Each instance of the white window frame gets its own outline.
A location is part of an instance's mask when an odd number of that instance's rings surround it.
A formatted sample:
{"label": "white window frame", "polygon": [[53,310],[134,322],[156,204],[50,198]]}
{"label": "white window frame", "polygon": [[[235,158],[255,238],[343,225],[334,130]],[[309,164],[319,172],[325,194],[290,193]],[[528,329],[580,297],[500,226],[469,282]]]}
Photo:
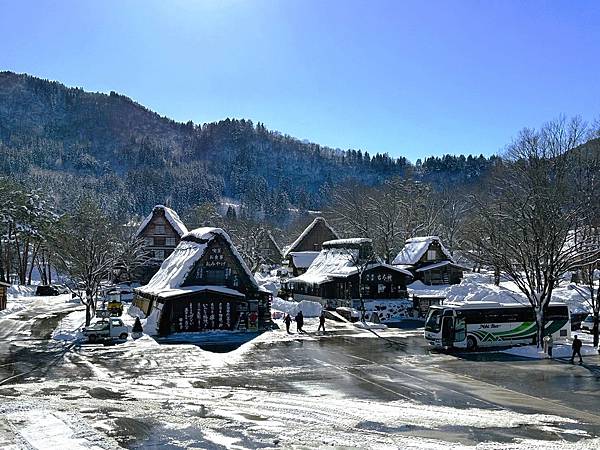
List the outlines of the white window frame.
{"label": "white window frame", "polygon": [[434,260],[437,258],[437,254],[436,250],[430,250],[432,249],[428,250],[427,251],[427,260],[430,261]]}
{"label": "white window frame", "polygon": [[168,246],[176,246],[176,238],[174,237],[167,237],[165,240],[165,245]]}
{"label": "white window frame", "polygon": [[144,240],[144,244],[147,246],[153,246],[154,244],[154,238],[152,237],[145,237]]}
{"label": "white window frame", "polygon": [[155,225],[154,228],[155,234],[160,235],[164,235],[165,233],[165,225],[159,224],[161,225]]}
{"label": "white window frame", "polygon": [[155,259],[164,260],[165,258],[165,254],[164,250],[160,249],[156,249],[158,250],[154,250],[154,255]]}

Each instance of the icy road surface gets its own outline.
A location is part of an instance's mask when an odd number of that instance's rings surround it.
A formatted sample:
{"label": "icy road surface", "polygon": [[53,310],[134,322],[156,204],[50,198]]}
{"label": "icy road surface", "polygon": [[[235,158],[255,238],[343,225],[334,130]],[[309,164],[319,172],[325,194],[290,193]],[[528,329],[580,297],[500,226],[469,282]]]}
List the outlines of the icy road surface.
{"label": "icy road surface", "polygon": [[18,312],[0,317],[1,380],[12,379],[0,385],[0,448],[171,448],[361,448],[600,449],[600,357],[586,357],[583,367],[560,361],[531,360],[495,352],[451,356],[429,352],[418,330],[389,330],[379,332],[399,344],[394,346],[350,325],[327,322],[330,332],[325,336],[315,335],[316,323],[308,319],[308,335],[288,335],[283,331],[269,332],[229,353],[213,353],[192,345],[161,345],[148,337],[112,346],[76,345],[50,339],[52,332],[66,312],[72,312],[60,326],[77,323],[82,311],[63,297],[18,300],[27,305]]}

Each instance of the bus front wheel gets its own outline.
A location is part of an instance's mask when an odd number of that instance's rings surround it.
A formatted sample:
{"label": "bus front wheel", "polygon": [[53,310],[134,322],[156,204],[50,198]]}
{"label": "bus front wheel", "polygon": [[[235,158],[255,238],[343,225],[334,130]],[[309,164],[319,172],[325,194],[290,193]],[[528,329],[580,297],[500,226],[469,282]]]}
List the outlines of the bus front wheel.
{"label": "bus front wheel", "polygon": [[468,336],[467,339],[467,350],[472,351],[476,349],[477,347],[477,340],[472,336]]}

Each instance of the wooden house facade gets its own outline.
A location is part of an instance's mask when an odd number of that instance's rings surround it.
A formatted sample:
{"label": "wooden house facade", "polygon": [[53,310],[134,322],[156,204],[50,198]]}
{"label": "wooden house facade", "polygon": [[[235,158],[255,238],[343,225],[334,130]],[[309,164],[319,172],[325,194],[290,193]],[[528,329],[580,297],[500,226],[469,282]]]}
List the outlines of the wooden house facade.
{"label": "wooden house facade", "polygon": [[468,269],[455,262],[450,253],[443,245],[439,237],[435,236],[427,236],[425,237],[416,237],[407,240],[403,248],[392,262],[393,265],[408,270],[412,273],[415,280],[419,280],[428,285],[451,284],[459,284],[463,275],[463,271]]}
{"label": "wooden house facade", "polygon": [[0,311],[6,309],[7,305],[7,300],[8,292],[7,294],[8,289],[10,286],[10,284],[3,282],[0,281]]}
{"label": "wooden house facade", "polygon": [[288,285],[293,296],[296,301],[308,300],[317,301],[327,307],[335,308],[340,306],[359,307],[360,302],[359,287],[364,301],[404,299],[408,297],[406,286],[412,279],[412,274],[405,269],[375,261],[368,263],[361,257],[371,254],[370,248],[371,244],[371,239],[340,239],[326,242],[322,244],[323,248],[305,273],[297,277],[291,278]]}
{"label": "wooden house facade", "polygon": [[146,283],[158,270],[163,261],[172,253],[179,243],[182,236],[189,231],[174,210],[162,205],[156,205],[153,210],[144,220],[140,225],[136,233],[136,237],[144,239],[144,247],[150,260],[140,271],[138,280],[142,283]]}
{"label": "wooden house facade", "polygon": [[146,286],[136,289],[134,302],[147,316],[154,315],[157,323],[156,334],[163,336],[183,332],[197,332],[218,330],[239,331],[260,331],[268,328],[272,325],[270,310],[272,297],[270,293],[260,289],[249,269],[233,245],[227,233],[218,228],[199,228],[183,236],[181,242]]}
{"label": "wooden house facade", "polygon": [[283,256],[287,263],[289,272],[296,276],[303,274],[321,251],[323,243],[327,241],[339,239],[339,236],[323,217],[316,217],[297,238],[285,251]]}

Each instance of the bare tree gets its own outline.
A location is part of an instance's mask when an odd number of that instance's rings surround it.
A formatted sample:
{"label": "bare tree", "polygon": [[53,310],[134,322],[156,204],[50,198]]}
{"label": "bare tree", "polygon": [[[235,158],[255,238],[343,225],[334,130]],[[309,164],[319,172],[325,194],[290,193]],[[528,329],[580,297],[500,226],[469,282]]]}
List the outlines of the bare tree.
{"label": "bare tree", "polygon": [[86,307],[86,324],[88,326],[95,312],[98,294],[102,281],[110,279],[120,259],[122,250],[115,240],[115,227],[108,216],[104,214],[98,203],[89,198],[83,198],[78,201],[74,211],[63,216],[59,225],[55,231],[53,242],[56,253],[57,269],[66,275],[69,280],[67,284],[73,293],[77,295]]}
{"label": "bare tree", "polygon": [[574,193],[572,179],[572,151],[583,142],[585,135],[585,126],[578,118],[568,121],[561,119],[544,125],[539,131],[525,129],[509,147],[506,168],[495,173],[493,187],[486,195],[475,198],[480,216],[481,224],[487,230],[470,243],[476,257],[491,266],[499,268],[507,277],[513,281],[529,301],[536,314],[538,346],[544,336],[545,314],[552,297],[552,293],[564,273],[584,266],[597,258],[598,250],[588,239],[573,240],[573,231],[581,228],[586,222],[587,207],[585,199]]}

